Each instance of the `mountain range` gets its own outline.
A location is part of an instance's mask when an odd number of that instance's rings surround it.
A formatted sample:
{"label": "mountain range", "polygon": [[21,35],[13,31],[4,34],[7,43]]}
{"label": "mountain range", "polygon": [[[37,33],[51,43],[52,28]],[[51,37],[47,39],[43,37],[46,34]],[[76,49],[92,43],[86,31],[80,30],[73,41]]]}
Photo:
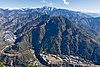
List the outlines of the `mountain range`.
{"label": "mountain range", "polygon": [[[47,63],[42,59],[40,54],[44,52],[46,54],[52,54],[62,56],[68,55],[68,56],[72,55],[73,56],[77,56],[86,60],[87,62],[87,60],[93,64],[100,65],[100,27],[100,17],[94,17],[88,14],[83,13],[79,12],[72,11],[64,9],[59,9],[45,6],[45,7],[33,9],[17,9],[13,10],[5,9],[0,9],[0,28],[1,32],[9,31],[13,33],[16,37],[14,44],[16,45],[14,45],[5,51],[7,53],[14,52],[18,52],[29,49],[28,47],[32,48],[32,49],[34,52],[34,54],[40,63],[44,65],[47,65]],[[30,57],[27,57],[27,55],[17,56],[15,57],[13,61],[15,66],[17,65],[21,66],[22,67],[27,67],[27,62],[32,56],[31,51],[25,51],[26,54],[30,53]],[[0,61],[6,64],[9,62],[10,64],[10,61],[7,62],[8,57],[9,59],[9,56],[3,55],[1,53],[1,57]],[[7,44],[9,44],[8,42],[5,42],[4,40],[2,36],[1,38],[3,39],[2,42],[4,42]],[[4,60],[5,58],[7,60],[6,61]],[[3,45],[5,44],[0,44]],[[5,34],[4,35],[5,37]],[[24,56],[26,57],[23,57]],[[18,61],[18,64],[17,63]]]}

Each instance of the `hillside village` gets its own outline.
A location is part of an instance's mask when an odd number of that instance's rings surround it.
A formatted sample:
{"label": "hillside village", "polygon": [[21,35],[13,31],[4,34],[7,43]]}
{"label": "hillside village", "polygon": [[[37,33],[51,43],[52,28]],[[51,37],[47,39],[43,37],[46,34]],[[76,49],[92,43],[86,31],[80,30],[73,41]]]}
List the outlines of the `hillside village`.
{"label": "hillside village", "polygon": [[66,67],[71,66],[75,67],[78,66],[82,66],[87,67],[95,65],[91,63],[93,62],[87,61],[86,61],[83,59],[77,56],[71,56],[73,55],[68,56],[66,55],[58,56],[60,55],[56,56],[58,55],[48,54],[40,54],[47,63],[48,61],[48,64],[52,66],[52,65],[56,65],[60,66],[58,65]]}

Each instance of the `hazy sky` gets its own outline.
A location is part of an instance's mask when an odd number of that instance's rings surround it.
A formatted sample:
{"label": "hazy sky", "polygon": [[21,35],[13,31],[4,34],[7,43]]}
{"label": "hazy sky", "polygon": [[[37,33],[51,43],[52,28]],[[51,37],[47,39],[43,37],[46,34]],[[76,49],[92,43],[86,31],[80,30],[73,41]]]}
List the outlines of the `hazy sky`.
{"label": "hazy sky", "polygon": [[100,0],[0,0],[0,8],[32,8],[46,6],[50,6],[60,8],[70,9],[74,10],[78,10],[85,11],[83,10],[87,11],[96,12],[100,12]]}

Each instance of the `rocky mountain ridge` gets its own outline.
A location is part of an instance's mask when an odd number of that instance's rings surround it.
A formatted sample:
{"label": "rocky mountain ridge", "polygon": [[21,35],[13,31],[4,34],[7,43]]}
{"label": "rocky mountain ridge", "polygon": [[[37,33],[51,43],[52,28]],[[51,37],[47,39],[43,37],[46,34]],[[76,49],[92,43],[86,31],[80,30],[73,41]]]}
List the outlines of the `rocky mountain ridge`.
{"label": "rocky mountain ridge", "polygon": [[[44,53],[48,54],[52,54],[61,56],[66,55],[70,56],[71,55],[80,57],[86,60],[92,61],[93,64],[100,64],[100,48],[99,31],[100,27],[99,26],[100,18],[94,18],[88,15],[78,12],[71,11],[64,9],[58,9],[50,7],[42,7],[44,8],[28,9],[12,10],[8,10],[0,9],[0,29],[3,31],[11,31],[17,38],[15,42],[14,43],[15,45],[6,50],[5,51],[5,52],[12,53],[20,52],[22,56],[17,56],[16,55],[14,63],[15,62],[14,66],[15,64],[16,66],[16,62],[23,64],[22,66],[27,66],[29,59],[32,59],[32,60],[34,63],[34,58],[33,60],[32,58],[33,54],[30,50],[34,50],[34,55],[36,56],[35,61],[37,61],[36,58],[37,58],[40,63],[44,65],[48,64],[43,60],[43,59],[40,54],[44,52]],[[2,56],[0,61],[4,61],[3,57],[4,59],[4,56]],[[24,53],[26,54],[22,54],[22,52]],[[28,54],[30,55],[28,58]],[[5,59],[7,59],[7,57],[5,57]],[[21,66],[19,63],[18,65]],[[18,59],[20,60],[17,60]]]}

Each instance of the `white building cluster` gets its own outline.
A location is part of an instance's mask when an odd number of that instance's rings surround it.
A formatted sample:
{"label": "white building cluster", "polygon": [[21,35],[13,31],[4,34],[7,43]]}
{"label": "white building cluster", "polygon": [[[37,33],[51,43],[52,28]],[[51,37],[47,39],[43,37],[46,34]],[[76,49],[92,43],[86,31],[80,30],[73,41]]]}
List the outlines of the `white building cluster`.
{"label": "white building cluster", "polygon": [[15,35],[9,31],[7,31],[5,32],[3,37],[4,41],[12,43],[15,42],[16,38],[16,35]]}

